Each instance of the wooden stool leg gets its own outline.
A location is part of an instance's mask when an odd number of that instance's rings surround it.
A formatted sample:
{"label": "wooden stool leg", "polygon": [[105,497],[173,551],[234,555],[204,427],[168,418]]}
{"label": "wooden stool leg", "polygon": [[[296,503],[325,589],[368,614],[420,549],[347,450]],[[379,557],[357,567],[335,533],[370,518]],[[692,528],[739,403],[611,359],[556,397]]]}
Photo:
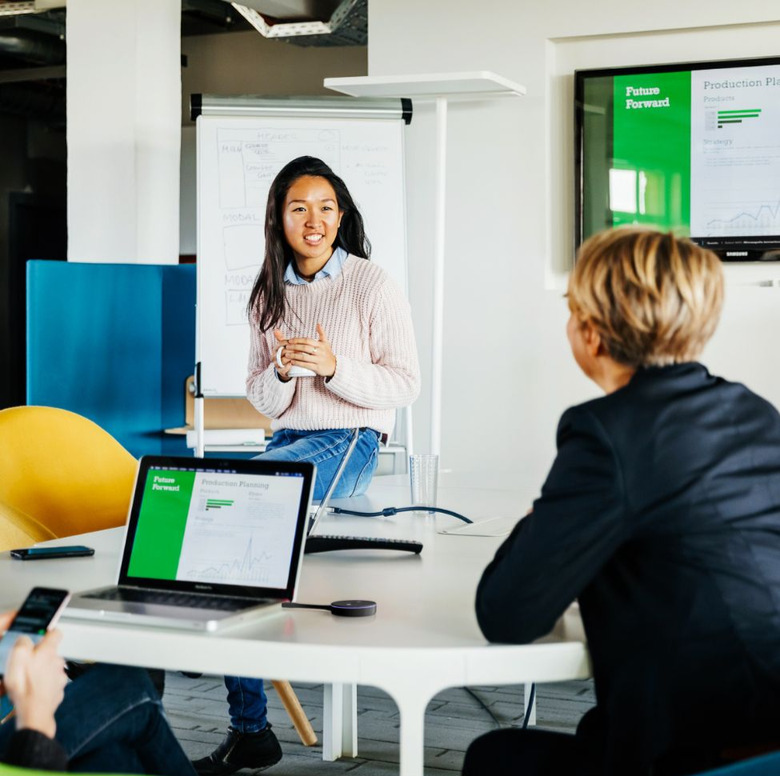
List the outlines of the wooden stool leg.
{"label": "wooden stool leg", "polygon": [[276,680],[272,680],[272,684],[283,704],[302,742],[306,746],[312,746],[316,744],[318,740],[309,720],[300,703],[297,696],[288,681]]}

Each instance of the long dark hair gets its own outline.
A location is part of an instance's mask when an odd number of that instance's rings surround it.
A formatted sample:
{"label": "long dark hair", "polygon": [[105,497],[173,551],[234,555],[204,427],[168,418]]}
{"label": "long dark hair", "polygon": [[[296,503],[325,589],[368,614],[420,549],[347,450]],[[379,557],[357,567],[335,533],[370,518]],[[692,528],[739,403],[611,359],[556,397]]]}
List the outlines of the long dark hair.
{"label": "long dark hair", "polygon": [[351,254],[366,259],[370,258],[371,245],[365,234],[362,217],[343,180],[333,172],[329,166],[319,159],[311,156],[302,156],[293,160],[283,167],[272,183],[268,195],[265,224],[265,255],[263,264],[254,283],[247,308],[250,319],[259,298],[264,300],[259,319],[259,329],[264,332],[276,325],[284,318],[286,308],[284,276],[287,265],[293,260],[293,253],[284,236],[283,217],[285,199],[290,188],[295,181],[304,176],[322,177],[327,180],[334,189],[339,209],[344,214],[333,247],[341,247]]}

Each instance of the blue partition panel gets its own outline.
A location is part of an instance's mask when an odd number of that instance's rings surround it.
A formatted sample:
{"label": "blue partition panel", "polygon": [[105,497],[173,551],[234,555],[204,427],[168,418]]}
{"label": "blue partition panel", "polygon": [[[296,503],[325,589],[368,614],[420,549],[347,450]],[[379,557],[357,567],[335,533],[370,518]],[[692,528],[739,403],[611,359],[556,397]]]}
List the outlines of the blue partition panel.
{"label": "blue partition panel", "polygon": [[29,261],[27,287],[27,404],[62,407],[88,417],[112,434],[135,456],[146,454],[188,454],[183,439],[162,434],[164,428],[184,425],[184,383],[193,370],[195,341],[195,266],[100,264]]}

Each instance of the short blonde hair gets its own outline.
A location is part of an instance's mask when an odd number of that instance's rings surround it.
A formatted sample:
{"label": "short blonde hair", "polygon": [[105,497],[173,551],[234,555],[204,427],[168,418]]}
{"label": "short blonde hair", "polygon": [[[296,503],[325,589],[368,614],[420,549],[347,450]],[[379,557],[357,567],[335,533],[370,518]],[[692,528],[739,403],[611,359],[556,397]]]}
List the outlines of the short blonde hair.
{"label": "short blonde hair", "polygon": [[686,239],[644,228],[627,227],[604,231],[589,238],[581,247],[568,283],[568,301],[570,310],[582,323],[589,322],[599,334],[609,355],[618,362],[634,367],[667,365],[696,359],[717,327],[723,301],[723,274],[720,261],[715,254]]}

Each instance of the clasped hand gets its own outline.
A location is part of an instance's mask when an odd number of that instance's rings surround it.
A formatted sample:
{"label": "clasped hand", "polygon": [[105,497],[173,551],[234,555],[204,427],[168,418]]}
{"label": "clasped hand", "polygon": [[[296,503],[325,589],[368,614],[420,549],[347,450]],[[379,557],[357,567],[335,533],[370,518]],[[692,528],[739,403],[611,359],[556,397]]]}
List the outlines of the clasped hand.
{"label": "clasped hand", "polygon": [[319,339],[301,338],[286,339],[280,330],[275,330],[274,335],[278,343],[275,355],[277,372],[282,380],[286,381],[291,379],[288,374],[291,366],[299,366],[310,370],[321,376],[330,377],[335,374],[336,364],[336,358],[332,351],[331,346],[321,325],[317,323],[316,328]]}

